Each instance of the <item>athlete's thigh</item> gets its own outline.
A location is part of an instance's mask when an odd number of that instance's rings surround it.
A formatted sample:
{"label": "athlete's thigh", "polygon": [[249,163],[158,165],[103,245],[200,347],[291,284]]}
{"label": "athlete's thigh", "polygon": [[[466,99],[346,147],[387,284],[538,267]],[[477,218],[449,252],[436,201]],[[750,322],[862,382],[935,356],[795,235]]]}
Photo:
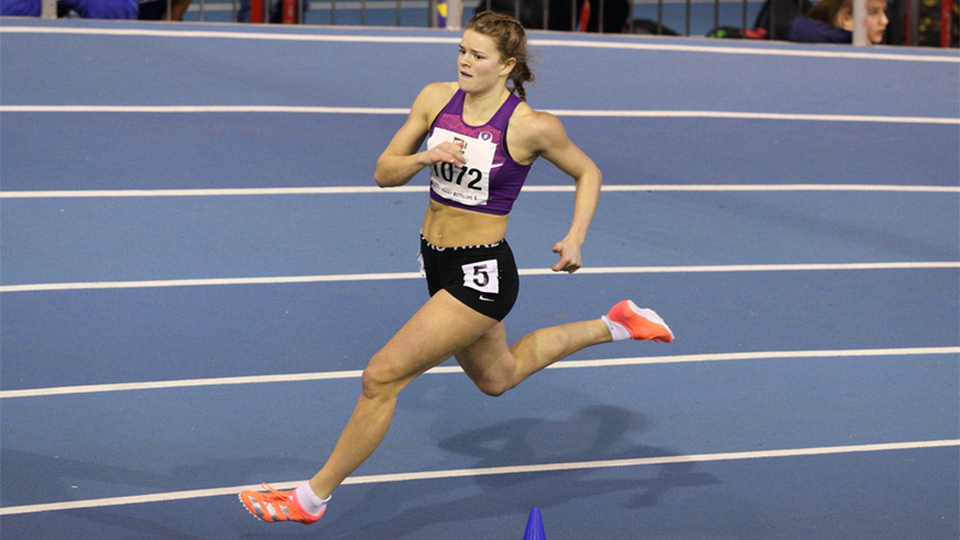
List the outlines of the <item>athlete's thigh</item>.
{"label": "athlete's thigh", "polygon": [[393,380],[410,379],[441,363],[471,344],[496,324],[496,320],[481,314],[468,307],[442,289],[431,297],[386,344],[371,361],[371,367],[381,370],[382,374]]}
{"label": "athlete's thigh", "polygon": [[456,355],[457,361],[472,380],[478,382],[488,377],[498,375],[500,367],[512,372],[513,365],[509,365],[512,357],[507,341],[504,323],[501,321],[461,350]]}

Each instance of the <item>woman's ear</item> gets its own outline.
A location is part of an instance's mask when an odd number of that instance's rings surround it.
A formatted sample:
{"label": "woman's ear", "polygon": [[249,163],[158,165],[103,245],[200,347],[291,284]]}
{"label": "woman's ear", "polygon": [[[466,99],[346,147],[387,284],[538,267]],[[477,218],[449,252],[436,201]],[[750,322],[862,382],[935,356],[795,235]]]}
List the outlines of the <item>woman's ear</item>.
{"label": "woman's ear", "polygon": [[512,57],[505,62],[504,61],[501,71],[501,76],[508,76],[515,66],[517,62],[515,58]]}

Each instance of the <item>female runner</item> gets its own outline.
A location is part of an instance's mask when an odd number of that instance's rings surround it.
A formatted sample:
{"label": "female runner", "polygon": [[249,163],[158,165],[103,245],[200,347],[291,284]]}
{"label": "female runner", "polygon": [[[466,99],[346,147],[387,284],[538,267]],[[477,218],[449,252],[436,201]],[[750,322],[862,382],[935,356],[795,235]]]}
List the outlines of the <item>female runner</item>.
{"label": "female runner", "polygon": [[[505,238],[510,211],[532,163],[541,156],[575,179],[576,190],[572,222],[567,235],[552,247],[560,257],[553,271],[573,273],[581,267],[581,248],[600,196],[601,174],[594,162],[569,140],[560,121],[552,115],[534,110],[526,104],[524,83],[534,80],[527,62],[525,32],[516,19],[486,11],[473,17],[467,24],[460,45],[457,82],[428,84],[418,95],[405,122],[376,162],[375,182],[383,188],[405,185],[424,169],[431,171],[431,193],[421,232],[421,259],[431,297],[371,360],[362,375],[362,391],[354,411],[326,464],[313,478],[293,491],[280,492],[264,484],[268,492],[245,491],[239,495],[246,508],[262,521],[314,523],[322,516],[333,491],[375,451],[387,433],[400,391],[421,374],[452,356],[483,393],[498,397],[536,372],[585,347],[626,338],[672,342],[672,332],[657,314],[624,299],[601,318],[537,330],[508,346],[503,320],[514,304],[518,291],[518,272]],[[426,138],[427,150],[419,151]]]}

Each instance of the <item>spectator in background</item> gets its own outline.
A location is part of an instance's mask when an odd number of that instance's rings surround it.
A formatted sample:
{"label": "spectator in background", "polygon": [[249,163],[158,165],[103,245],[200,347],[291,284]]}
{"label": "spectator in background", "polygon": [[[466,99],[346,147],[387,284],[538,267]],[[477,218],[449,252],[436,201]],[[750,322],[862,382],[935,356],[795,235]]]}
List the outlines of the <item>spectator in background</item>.
{"label": "spectator in background", "polygon": [[[71,11],[83,18],[98,19],[137,19],[139,11],[138,0],[58,0],[57,5],[57,17],[68,17]],[[41,17],[41,0],[0,0],[0,15],[7,16]]]}
{"label": "spectator in background", "polygon": [[[852,43],[853,19],[853,0],[820,0],[805,16],[797,17],[792,21],[788,38],[790,41],[812,43]],[[865,21],[868,44],[873,45],[882,43],[886,28],[889,21],[886,15],[887,0],[867,0],[867,10]]]}

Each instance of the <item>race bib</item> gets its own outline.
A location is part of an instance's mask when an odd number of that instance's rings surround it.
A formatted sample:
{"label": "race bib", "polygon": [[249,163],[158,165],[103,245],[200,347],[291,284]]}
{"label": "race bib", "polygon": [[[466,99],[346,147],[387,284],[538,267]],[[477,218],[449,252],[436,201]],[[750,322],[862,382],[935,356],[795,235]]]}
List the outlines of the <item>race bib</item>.
{"label": "race bib", "polygon": [[460,146],[466,161],[465,167],[457,167],[450,163],[436,163],[431,168],[431,189],[441,197],[468,206],[485,205],[489,198],[489,182],[496,146],[490,139],[490,132],[482,132],[480,138],[470,137],[441,128],[436,128],[427,142],[427,148],[431,149],[443,142],[451,142]]}

